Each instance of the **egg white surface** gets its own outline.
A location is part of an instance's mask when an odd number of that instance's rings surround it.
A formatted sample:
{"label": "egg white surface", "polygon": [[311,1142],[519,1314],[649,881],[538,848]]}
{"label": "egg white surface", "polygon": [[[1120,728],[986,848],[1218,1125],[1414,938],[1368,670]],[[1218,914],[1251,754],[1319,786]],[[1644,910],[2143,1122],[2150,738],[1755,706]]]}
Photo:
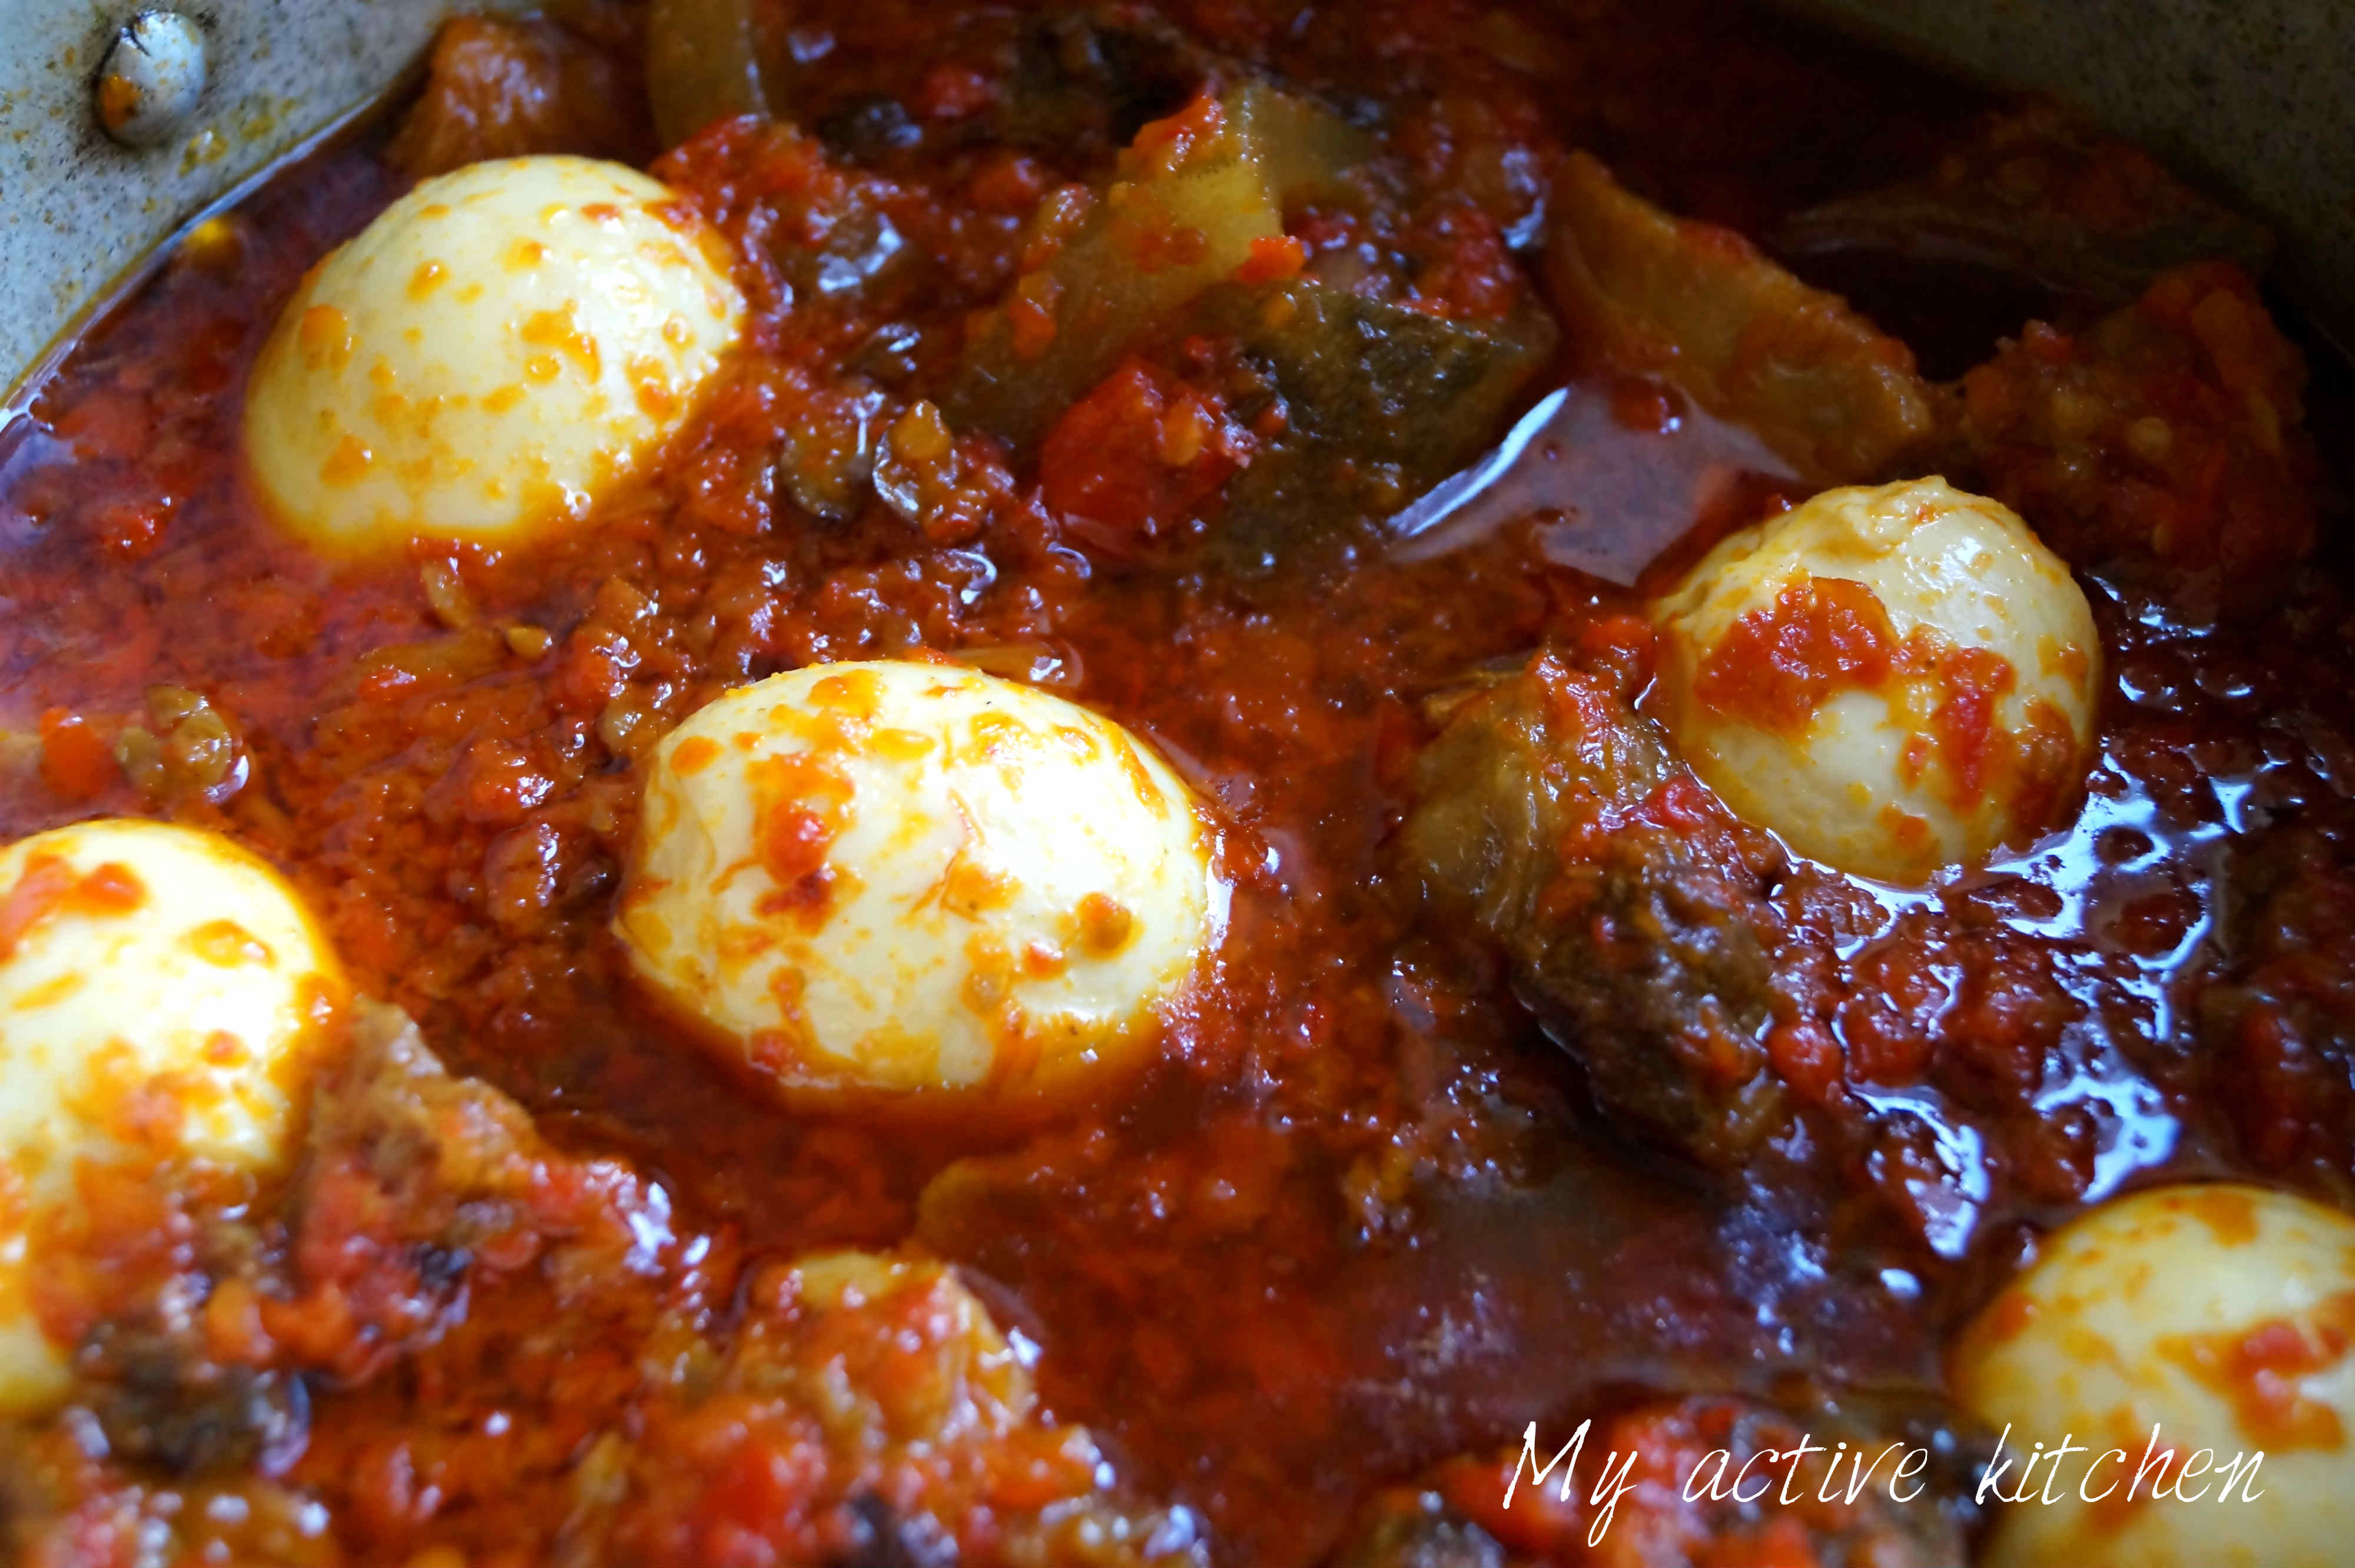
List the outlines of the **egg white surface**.
{"label": "egg white surface", "polygon": [[1222,928],[1228,891],[1213,869],[1214,837],[1197,800],[1154,751],[1114,723],[1059,698],[950,665],[886,662],[813,666],[730,692],[688,720],[658,745],[646,785],[638,842],[615,924],[640,977],[730,1059],[784,1097],[1038,1096],[1095,1081],[1136,1062],[1154,1035],[1155,1008],[1185,986]]}
{"label": "egg white surface", "polygon": [[657,180],[621,165],[571,156],[540,155],[478,163],[421,183],[315,268],[286,307],[257,361],[245,408],[244,449],[257,492],[282,526],[324,550],[344,554],[398,548],[415,539],[503,541],[576,522],[680,426],[741,329],[743,308],[725,242]]}

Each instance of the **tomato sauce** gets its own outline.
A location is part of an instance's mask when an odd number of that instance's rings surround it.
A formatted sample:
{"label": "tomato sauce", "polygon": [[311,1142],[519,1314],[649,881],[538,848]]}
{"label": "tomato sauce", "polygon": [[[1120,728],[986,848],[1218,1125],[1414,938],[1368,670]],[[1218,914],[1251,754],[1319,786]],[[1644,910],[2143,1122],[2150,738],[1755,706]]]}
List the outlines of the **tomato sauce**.
{"label": "tomato sauce", "polygon": [[[201,229],[42,386],[0,446],[0,831],[13,837],[103,812],[165,816],[221,828],[288,870],[366,993],[403,1008],[440,1061],[508,1098],[433,1088],[431,1191],[479,1146],[506,1185],[467,1256],[418,1253],[358,1132],[262,1230],[290,1290],[224,1285],[200,1309],[218,1368],[307,1368],[306,1393],[250,1467],[273,1485],[56,1458],[69,1496],[166,1513],[273,1561],[546,1562],[617,1445],[660,1442],[677,1462],[614,1536],[653,1561],[755,1561],[749,1522],[801,1508],[830,1449],[738,1368],[726,1406],[686,1403],[649,1366],[703,1367],[795,1253],[911,1242],[959,1264],[1035,1349],[1039,1397],[1103,1452],[1040,1448],[931,1482],[974,1522],[1097,1484],[1167,1505],[1220,1563],[1321,1562],[1365,1498],[1445,1460],[1459,1488],[1529,1421],[1696,1396],[1623,1418],[1667,1446],[1715,1447],[1737,1418],[1707,1401],[1806,1381],[1908,1389],[1934,1404],[1942,1342],[2041,1224],[2158,1173],[2242,1172],[2338,1191],[2354,1168],[2355,613],[2318,572],[2256,624],[2181,606],[2155,581],[2092,584],[2109,669],[2100,758],[2083,814],[2029,851],[1915,894],[1803,868],[1763,1050],[1804,1107],[1745,1173],[1703,1175],[1602,1123],[1495,965],[1422,932],[1384,855],[1436,697],[1483,664],[1566,646],[1641,690],[1648,645],[1636,593],[1559,563],[1559,515],[1525,517],[1425,560],[1346,543],[1256,575],[1189,553],[1184,518],[1251,456],[1254,441],[1182,362],[1126,365],[1071,411],[1034,464],[943,422],[932,403],[962,324],[1018,275],[1031,208],[1109,146],[1014,153],[960,133],[1005,87],[1003,12],[877,0],[799,8],[796,135],[721,127],[655,166],[741,248],[753,319],[743,356],[656,466],[571,537],[518,549],[427,547],[378,564],[330,564],[272,530],[237,468],[239,405],[253,355],[304,272],[407,187],[389,129],[339,145]],[[609,923],[652,744],[721,689],[808,662],[931,653],[1027,679],[1106,712],[1156,742],[1230,826],[1231,935],[1141,1084],[1041,1126],[924,1125],[779,1113],[633,991]],[[1531,218],[1550,150],[1580,144],[1676,210],[1753,233],[1809,201],[1919,167],[1984,105],[1910,67],[1766,20],[1679,4],[1302,5],[1189,0],[1167,10],[1204,38],[1347,101],[1397,104],[1391,145],[1419,172]],[[2169,348],[2132,389],[2098,385],[2125,442],[2157,450],[2144,400],[2171,421],[2163,464],[2240,464],[2278,414],[2232,288],[2224,305],[2158,300],[2244,395],[2228,406]],[[1251,264],[1280,278],[1322,246],[1413,250],[1435,314],[1501,315],[1511,226],[1465,218],[1455,230],[1376,237],[1316,227]],[[1803,655],[1762,651],[1724,689],[1797,721],[1831,685],[1875,679],[1893,653],[1819,585]],[[2080,351],[2030,334],[1965,384],[1974,419],[2022,433]],[[1582,436],[1619,470],[1676,465],[1657,430],[1598,421]],[[2203,476],[2200,508],[2157,524],[2174,552],[2232,528],[2226,478]],[[781,876],[815,865],[830,827],[809,816],[767,825]],[[770,242],[891,233],[811,274]],[[1778,504],[1765,483],[1692,503],[1720,530]],[[896,435],[867,496],[840,478],[890,417]],[[1862,1130],[1834,1161],[1808,1132],[1835,1109]],[[1935,732],[1966,763],[1975,740],[1956,695]],[[2143,493],[2120,485],[2088,514],[2127,529]],[[1577,367],[1583,393],[1627,400],[1611,368]],[[210,1279],[193,1246],[137,1266]],[[1691,801],[1696,835],[1725,829],[1713,802]],[[2083,481],[2016,461],[2023,486]],[[1678,1515],[1691,1541],[1733,1525]]]}

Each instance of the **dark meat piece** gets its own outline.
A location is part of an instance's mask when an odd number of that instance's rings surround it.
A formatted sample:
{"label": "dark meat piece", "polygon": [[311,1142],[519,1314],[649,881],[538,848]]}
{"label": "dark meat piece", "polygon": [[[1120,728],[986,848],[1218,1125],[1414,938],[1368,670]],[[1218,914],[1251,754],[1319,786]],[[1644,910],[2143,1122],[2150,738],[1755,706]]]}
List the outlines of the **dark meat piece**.
{"label": "dark meat piece", "polygon": [[2036,322],[1965,380],[1959,434],[1977,487],[2017,509],[2056,551],[2078,567],[2108,569],[2179,597],[2219,594],[2228,605],[2272,603],[2289,570],[2310,552],[2316,539],[2314,492],[2320,467],[2302,421],[2306,365],[2275,325],[2245,272],[2225,262],[2166,273],[2136,303],[2074,337]]}
{"label": "dark meat piece", "polygon": [[405,118],[388,152],[392,162],[410,175],[423,178],[482,160],[560,152],[642,163],[653,148],[641,85],[612,57],[555,22],[462,16],[446,22],[435,39],[423,91]]}
{"label": "dark meat piece", "polygon": [[1706,812],[1655,725],[1633,712],[1606,681],[1542,655],[1522,673],[1464,701],[1418,762],[1415,804],[1400,837],[1402,864],[1422,887],[1426,915],[1438,930],[1477,932],[1511,955],[1518,988],[1550,1036],[1582,1062],[1599,1102],[1710,1164],[1737,1163],[1774,1123],[1780,1095],[1757,1041],[1770,1015],[1769,937],[1780,922],[1764,897],[1785,865],[1769,840]]}
{"label": "dark meat piece", "polygon": [[1232,285],[1212,291],[1199,309],[1204,330],[1231,333],[1252,361],[1264,366],[1286,415],[1283,429],[1230,485],[1220,535],[1231,560],[1254,568],[1351,517],[1387,515],[1476,459],[1499,435],[1517,398],[1554,350],[1557,331],[1545,311],[1528,299],[1501,321],[1453,320],[1305,280],[1270,288]]}
{"label": "dark meat piece", "polygon": [[308,1435],[309,1399],[305,1383],[297,1376],[212,1363],[186,1336],[153,1328],[106,1325],[84,1345],[80,1371],[89,1381],[89,1401],[113,1453],[181,1477],[232,1474],[257,1467],[264,1475],[279,1475],[302,1451]]}

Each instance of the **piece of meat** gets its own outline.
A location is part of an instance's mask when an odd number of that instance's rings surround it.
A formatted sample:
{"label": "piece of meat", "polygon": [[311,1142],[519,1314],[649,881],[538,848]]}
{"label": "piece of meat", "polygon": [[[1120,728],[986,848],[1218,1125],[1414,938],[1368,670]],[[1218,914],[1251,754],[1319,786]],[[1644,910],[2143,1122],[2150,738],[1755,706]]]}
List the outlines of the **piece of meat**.
{"label": "piece of meat", "polygon": [[1633,711],[1606,680],[1542,654],[1522,672],[1462,701],[1416,763],[1414,804],[1399,837],[1401,865],[1422,889],[1426,921],[1436,930],[1477,933],[1510,955],[1518,989],[1550,1037],[1582,1063],[1599,1103],[1709,1165],[1737,1164],[1776,1121],[1781,1090],[1757,1042],[1771,1010],[1770,939],[1780,920],[1764,897],[1785,863],[1771,841],[1711,810],[1654,724]]}
{"label": "piece of meat", "polygon": [[2201,261],[2230,259],[2258,273],[2272,255],[2273,238],[2264,226],[2192,191],[2150,154],[2098,132],[2056,101],[2032,99],[1987,118],[1971,140],[1949,153],[1927,176],[1837,199],[1790,216],[1767,240],[1775,253],[1795,259],[1862,251],[1920,261],[1965,262],[2013,274],[2059,294],[2083,297],[2106,309],[2130,303],[2168,270]]}
{"label": "piece of meat", "polygon": [[1966,378],[1956,433],[1973,485],[2017,509],[2051,548],[2078,568],[2110,570],[2180,599],[2218,595],[2229,605],[2264,605],[2316,543],[2318,460],[2302,421],[2307,370],[2299,352],[2276,328],[2245,272],[2222,261],[2166,273],[2136,303],[2074,336],[2036,322]]}
{"label": "piece of meat", "polygon": [[610,56],[553,21],[461,16],[445,23],[435,39],[424,87],[393,138],[388,155],[398,167],[421,179],[477,161],[539,154],[567,153],[642,163],[654,151],[642,84]]}
{"label": "piece of meat", "polygon": [[1828,486],[1891,476],[1934,431],[1934,401],[1909,348],[1830,294],[1806,285],[1733,231],[1670,216],[1621,187],[1599,161],[1578,152],[1567,158],[1556,187],[1557,212],[1545,259],[1554,302],[1577,342],[1620,368],[1661,373],[1715,416],[1749,428],[1808,481]]}

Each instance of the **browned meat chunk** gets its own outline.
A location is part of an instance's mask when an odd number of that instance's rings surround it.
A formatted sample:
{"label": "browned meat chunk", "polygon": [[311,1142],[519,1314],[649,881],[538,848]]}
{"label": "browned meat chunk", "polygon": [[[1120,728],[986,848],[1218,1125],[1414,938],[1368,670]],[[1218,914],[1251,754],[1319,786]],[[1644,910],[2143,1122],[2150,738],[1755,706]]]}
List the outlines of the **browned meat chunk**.
{"label": "browned meat chunk", "polygon": [[652,149],[642,90],[608,55],[554,22],[461,16],[445,24],[436,38],[423,91],[403,121],[389,151],[393,163],[421,178],[482,160],[559,152],[639,161]]}
{"label": "browned meat chunk", "polygon": [[1607,682],[1542,655],[1523,672],[1463,702],[1417,763],[1417,800],[1401,831],[1401,852],[1437,929],[1476,932],[1509,955],[1521,994],[1551,1036],[1583,1064],[1598,1101],[1709,1164],[1736,1163],[1775,1121],[1779,1093],[1756,1041],[1770,1011],[1770,938],[1779,921],[1764,895],[1784,863],[1772,843],[1709,810],[1653,723],[1631,711]]}

